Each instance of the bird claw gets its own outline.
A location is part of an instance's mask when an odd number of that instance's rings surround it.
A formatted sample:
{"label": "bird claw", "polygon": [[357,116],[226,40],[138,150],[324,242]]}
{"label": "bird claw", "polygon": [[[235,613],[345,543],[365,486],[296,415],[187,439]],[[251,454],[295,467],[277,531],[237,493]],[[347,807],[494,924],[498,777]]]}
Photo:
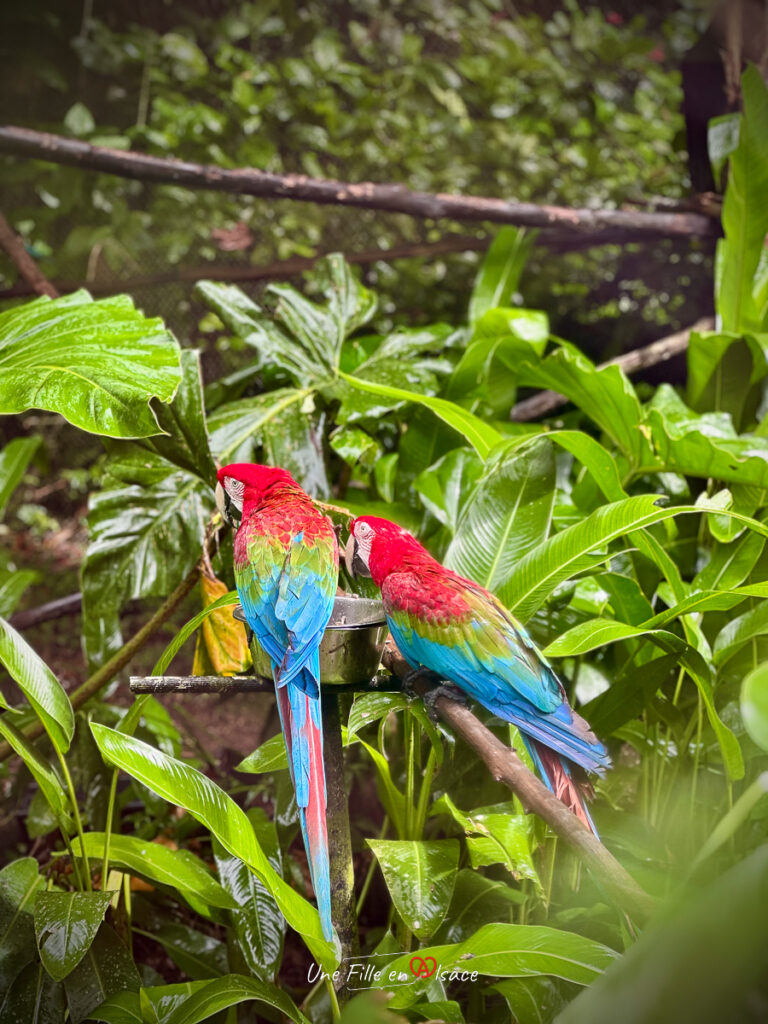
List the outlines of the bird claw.
{"label": "bird claw", "polygon": [[419,679],[425,682],[434,683],[439,679],[431,670],[422,667],[411,669],[401,677],[401,692],[410,699],[415,699],[420,696],[416,691],[414,683]]}
{"label": "bird claw", "polygon": [[453,684],[448,682],[442,682],[428,691],[423,696],[423,700],[428,713],[431,718],[436,721],[438,717],[436,706],[436,702],[440,697],[444,697],[465,707],[469,707],[469,701],[464,693],[460,688]]}

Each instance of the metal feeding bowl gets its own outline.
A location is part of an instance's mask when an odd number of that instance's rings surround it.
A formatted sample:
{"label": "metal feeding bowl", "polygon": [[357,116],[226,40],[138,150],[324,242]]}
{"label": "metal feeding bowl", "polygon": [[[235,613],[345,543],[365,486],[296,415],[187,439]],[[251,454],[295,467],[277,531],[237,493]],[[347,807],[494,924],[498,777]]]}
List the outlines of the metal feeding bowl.
{"label": "metal feeding bowl", "polygon": [[[351,684],[368,682],[375,674],[379,665],[387,630],[383,605],[380,600],[345,594],[336,596],[331,616],[320,644],[320,675],[322,684]],[[272,678],[271,660],[255,638],[251,640],[254,674]],[[232,613],[239,621],[246,621],[242,609],[239,604]]]}

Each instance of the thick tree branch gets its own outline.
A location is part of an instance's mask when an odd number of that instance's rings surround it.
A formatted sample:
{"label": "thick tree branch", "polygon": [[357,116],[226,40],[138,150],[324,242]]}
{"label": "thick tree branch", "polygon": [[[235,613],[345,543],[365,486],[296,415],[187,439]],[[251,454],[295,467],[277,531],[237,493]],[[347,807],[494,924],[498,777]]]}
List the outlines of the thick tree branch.
{"label": "thick tree branch", "polygon": [[58,292],[42,273],[33,259],[27,251],[23,242],[0,210],[0,245],[15,265],[23,279],[36,295],[46,295],[52,298],[57,297]]}
{"label": "thick tree branch", "polygon": [[[508,747],[480,722],[468,708],[444,696],[438,696],[435,702],[436,712],[482,759],[496,780],[503,782],[518,796],[527,810],[535,813],[545,821],[556,834],[573,848],[607,893],[629,914],[640,923],[653,914],[655,902],[639,885],[603,844],[546,787],[523,763],[514,750]],[[381,662],[396,675],[405,676],[411,669],[389,639]],[[423,696],[431,687],[417,680],[416,688]]]}
{"label": "thick tree branch", "polygon": [[[630,375],[666,361],[686,350],[692,332],[701,332],[714,329],[714,320],[710,318],[702,318],[690,327],[658,340],[647,346],[630,351],[599,365],[598,369],[613,365],[619,366],[626,374]],[[519,422],[529,421],[548,415],[568,403],[568,398],[552,390],[544,390],[516,404],[510,411],[510,419]]]}
{"label": "thick tree branch", "polygon": [[695,213],[679,213],[581,209],[513,202],[497,198],[436,194],[413,191],[400,184],[350,183],[291,174],[280,175],[249,168],[233,170],[94,146],[81,141],[14,126],[0,127],[0,151],[117,175],[143,181],[276,199],[284,199],[400,213],[423,219],[447,218],[468,222],[479,221],[535,227],[560,227],[571,232],[594,233],[618,227],[637,237],[650,235],[662,237],[713,237],[719,233],[719,225],[707,216]]}

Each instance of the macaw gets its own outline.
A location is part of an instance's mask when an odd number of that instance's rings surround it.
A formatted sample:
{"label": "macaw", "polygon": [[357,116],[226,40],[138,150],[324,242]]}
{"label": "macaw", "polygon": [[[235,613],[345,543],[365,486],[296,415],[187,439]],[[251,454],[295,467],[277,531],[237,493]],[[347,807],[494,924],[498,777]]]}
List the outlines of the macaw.
{"label": "macaw", "polygon": [[525,629],[492,593],[438,563],[410,533],[388,520],[370,515],[354,518],[344,556],[350,573],[370,576],[381,591],[389,629],[397,647],[414,671],[426,669],[453,683],[493,713],[517,727],[538,770],[549,789],[597,835],[585,801],[593,793],[585,775],[574,767],[601,774],[611,765],[607,751],[591,731],[586,721],[572,710],[560,681]]}
{"label": "macaw", "polygon": [[271,660],[277,702],[311,875],[325,938],[332,940],[328,843],[326,821],[326,788],[323,758],[319,656],[319,646],[332,610],[337,586],[339,558],[336,535],[331,521],[317,510],[311,499],[284,469],[244,463],[228,465],[218,470],[217,503],[225,518],[241,518],[234,539],[234,565],[237,590],[247,623]]}

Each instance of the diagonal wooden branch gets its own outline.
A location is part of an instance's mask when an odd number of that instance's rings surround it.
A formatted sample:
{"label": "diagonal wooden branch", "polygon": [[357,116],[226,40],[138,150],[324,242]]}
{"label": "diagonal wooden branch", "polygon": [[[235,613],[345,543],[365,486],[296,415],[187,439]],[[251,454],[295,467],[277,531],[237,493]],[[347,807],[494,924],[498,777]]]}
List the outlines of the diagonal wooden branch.
{"label": "diagonal wooden branch", "polygon": [[1,126],[0,131],[0,152],[40,159],[143,181],[275,199],[284,199],[400,213],[423,219],[449,218],[458,221],[480,221],[536,227],[559,227],[575,233],[599,233],[612,228],[620,228],[636,237],[715,237],[721,231],[716,221],[700,213],[574,208],[515,202],[496,198],[417,192],[395,183],[352,183],[293,174],[274,174],[251,168],[230,169],[93,146],[85,142],[14,126]]}
{"label": "diagonal wooden branch", "polygon": [[23,279],[35,294],[48,296],[53,299],[59,294],[53,285],[48,281],[26,249],[23,242],[0,210],[0,245],[15,265]]}
{"label": "diagonal wooden branch", "polygon": [[[610,897],[640,924],[651,916],[655,908],[655,900],[644,891],[606,847],[546,787],[523,763],[514,750],[506,745],[478,720],[468,707],[441,695],[435,699],[435,709],[440,716],[482,759],[495,779],[505,783],[520,799],[527,810],[535,813],[545,821],[559,837],[571,846]],[[396,675],[403,678],[411,669],[389,638],[381,662]],[[416,680],[415,689],[422,695],[431,689],[429,684]]]}
{"label": "diagonal wooden branch", "polygon": [[[619,366],[626,374],[630,375],[666,361],[687,349],[691,333],[713,330],[716,322],[711,318],[701,318],[690,327],[658,340],[647,346],[630,351],[599,365],[598,370],[613,365]],[[567,397],[552,390],[544,390],[514,405],[510,412],[510,419],[519,422],[525,422],[548,415],[568,403]]]}

